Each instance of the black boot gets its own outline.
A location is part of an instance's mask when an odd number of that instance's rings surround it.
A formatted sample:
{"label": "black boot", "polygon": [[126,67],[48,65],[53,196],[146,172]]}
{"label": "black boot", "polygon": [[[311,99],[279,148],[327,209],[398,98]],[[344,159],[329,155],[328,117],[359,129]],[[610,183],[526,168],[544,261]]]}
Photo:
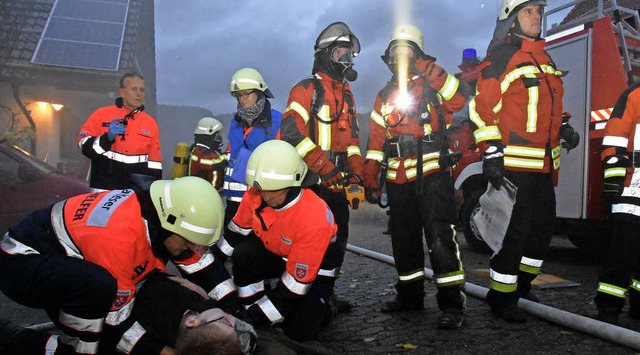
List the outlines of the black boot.
{"label": "black boot", "polygon": [[440,329],[457,329],[461,327],[464,321],[464,317],[462,313],[453,311],[443,311],[443,313],[438,317],[437,324]]}
{"label": "black boot", "polygon": [[618,312],[603,310],[599,310],[598,314],[594,317],[597,320],[614,325],[619,325],[619,314]]}
{"label": "black boot", "polygon": [[518,284],[517,293],[519,298],[526,299],[533,302],[539,302],[538,298],[535,294],[531,293],[531,283],[537,276],[537,275],[520,271],[518,275]]}
{"label": "black boot", "polygon": [[394,300],[386,302],[381,310],[384,313],[407,311],[418,311],[424,309],[424,289],[423,282],[421,279],[420,281],[407,284],[402,284],[398,283],[395,288],[398,292]]}
{"label": "black boot", "polygon": [[516,292],[512,292],[508,293],[500,292],[490,289],[487,295],[486,300],[490,307],[493,314],[506,321],[512,323],[525,323],[527,320],[527,316],[521,309],[517,307],[517,303],[518,297]]}

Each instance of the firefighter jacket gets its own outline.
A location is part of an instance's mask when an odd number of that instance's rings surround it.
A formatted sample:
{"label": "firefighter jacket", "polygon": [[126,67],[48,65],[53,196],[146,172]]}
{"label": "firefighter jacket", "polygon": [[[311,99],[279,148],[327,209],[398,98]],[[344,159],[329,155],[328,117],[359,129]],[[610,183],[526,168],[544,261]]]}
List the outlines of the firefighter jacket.
{"label": "firefighter jacket", "polygon": [[532,41],[524,40],[500,46],[491,52],[483,64],[477,85],[477,94],[470,103],[469,108],[470,119],[479,127],[474,133],[476,142],[482,151],[486,150],[489,141],[501,141],[504,145],[504,165],[506,170],[532,172],[553,172],[556,176],[560,165],[560,143],[559,132],[562,122],[564,89],[562,79],[563,74],[544,50],[545,40]]}
{"label": "firefighter jacket", "polygon": [[[407,79],[407,96],[403,98],[396,80],[390,81],[377,95],[369,122],[370,131],[366,158],[382,163],[386,157],[387,165],[386,179],[391,183],[400,184],[417,179],[417,144],[422,144],[422,174],[426,176],[440,170],[439,159],[442,147],[448,148],[448,140],[443,132],[452,122],[453,113],[462,109],[467,102],[466,95],[458,80],[439,66],[431,59],[426,67],[425,73]],[[447,127],[439,127],[438,113],[434,105],[439,105]],[[432,100],[439,100],[433,104],[427,95],[432,96]],[[403,107],[402,100],[406,100],[407,106]],[[428,90],[434,94],[427,94]]]}
{"label": "firefighter jacket", "polygon": [[[113,302],[111,310],[105,320],[107,325],[117,327],[125,322],[130,317],[137,285],[154,269],[166,271],[164,256],[154,252],[156,244],[151,241],[157,238],[151,231],[152,221],[143,219],[140,199],[133,189],[123,189],[79,195],[54,204],[49,215],[40,213],[35,216],[45,216],[46,220],[38,220],[37,224],[45,226],[33,230],[54,232],[16,233],[12,230],[0,241],[0,250],[8,254],[19,255],[61,253],[96,264],[104,268],[117,280],[118,290]],[[218,300],[232,291],[230,282],[214,283],[214,258],[208,248],[198,246],[193,254],[187,259],[174,262],[183,276],[204,288],[213,299]],[[122,338],[119,345],[119,351],[128,352],[146,334],[134,325],[129,329],[120,329]]]}
{"label": "firefighter jacket", "polygon": [[263,110],[259,116],[253,121],[251,126],[245,127],[239,118],[235,118],[231,121],[230,128],[228,135],[228,142],[227,151],[228,165],[225,172],[224,183],[224,194],[228,200],[239,202],[247,188],[245,175],[247,162],[253,150],[263,142],[274,139],[280,139],[280,128],[282,115],[278,110],[271,109],[270,103],[267,99]]}
{"label": "firefighter jacket", "polygon": [[640,83],[636,83],[623,92],[615,106],[605,128],[601,156],[604,161],[613,156],[625,157],[626,161],[622,164],[605,164],[604,173],[605,179],[617,177],[623,179],[625,187],[619,200],[612,205],[612,213],[623,213],[640,217],[640,176],[640,152]]}
{"label": "firefighter jacket", "polygon": [[107,135],[110,125],[114,118],[123,118],[131,111],[125,107],[119,108],[115,105],[100,108],[93,113],[81,127],[78,139],[78,144],[83,154],[91,160],[91,170],[90,187],[106,190],[119,189],[130,187],[129,177],[133,172],[162,178],[162,161],[159,130],[158,125],[152,117],[144,112],[136,113],[133,118],[127,119],[126,134],[116,137],[114,141],[110,141]]}
{"label": "firefighter jacket", "polygon": [[290,92],[287,108],[283,116],[282,139],[293,145],[309,167],[310,171],[318,175],[321,179],[329,178],[334,174],[336,168],[343,172],[348,171],[362,177],[363,161],[359,146],[359,128],[354,99],[348,82],[337,81],[325,73],[317,72],[314,76],[303,80],[294,86]]}
{"label": "firefighter jacket", "polygon": [[227,162],[224,155],[223,157],[220,152],[210,148],[202,143],[196,143],[191,149],[189,155],[188,172],[188,176],[196,176],[204,179],[212,183],[212,184],[219,192],[221,191],[224,177],[224,173]]}
{"label": "firefighter jacket", "polygon": [[318,274],[328,246],[335,238],[337,228],[331,211],[324,201],[310,190],[303,188],[298,196],[281,208],[275,209],[266,205],[261,198],[259,190],[251,188],[246,193],[239,206],[237,213],[229,224],[229,230],[247,237],[253,232],[263,243],[266,250],[286,259],[286,269],[276,287],[266,293],[267,297],[257,303],[262,311],[272,323],[280,322],[291,308],[293,299],[298,299],[307,294]]}

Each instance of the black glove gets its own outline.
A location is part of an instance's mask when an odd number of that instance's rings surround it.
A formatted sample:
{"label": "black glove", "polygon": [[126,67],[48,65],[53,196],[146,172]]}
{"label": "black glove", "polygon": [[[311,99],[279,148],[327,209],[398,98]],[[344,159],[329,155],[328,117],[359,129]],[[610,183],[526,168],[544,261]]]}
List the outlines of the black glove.
{"label": "black glove", "polygon": [[624,182],[626,174],[626,169],[629,164],[629,158],[624,155],[616,155],[605,158],[603,169],[605,176],[603,186],[603,198],[606,204],[610,204],[617,203],[624,190]]}
{"label": "black glove", "polygon": [[244,319],[245,317],[246,311],[243,305],[239,301],[237,294],[233,293],[228,295],[224,298],[218,302],[218,307],[228,314],[232,315],[237,318]]}
{"label": "black glove", "polygon": [[492,185],[497,190],[499,190],[504,180],[504,145],[499,141],[490,141],[488,147],[483,154],[483,175]]}
{"label": "black glove", "polygon": [[564,141],[560,144],[563,148],[567,149],[567,153],[572,149],[576,148],[580,140],[580,136],[569,123],[569,119],[571,118],[571,114],[567,112],[563,112],[563,119],[559,134],[560,138]]}
{"label": "black glove", "polygon": [[252,325],[253,327],[258,328],[262,326],[270,323],[269,319],[266,316],[262,311],[258,305],[254,304],[248,308],[243,318],[242,319],[246,322]]}

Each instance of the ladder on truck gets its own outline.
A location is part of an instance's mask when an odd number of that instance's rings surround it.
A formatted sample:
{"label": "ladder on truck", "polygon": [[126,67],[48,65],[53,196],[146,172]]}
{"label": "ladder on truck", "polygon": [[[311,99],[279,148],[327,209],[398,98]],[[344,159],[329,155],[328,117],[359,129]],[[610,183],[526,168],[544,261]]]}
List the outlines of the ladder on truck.
{"label": "ladder on truck", "polygon": [[[581,25],[606,16],[610,17],[615,27],[615,31],[619,39],[618,46],[620,50],[621,57],[627,76],[627,80],[629,85],[635,81],[640,79],[640,18],[638,9],[630,9],[620,5],[618,0],[598,0],[594,9],[594,0],[574,0],[560,6],[546,10],[543,19],[543,37],[550,35],[557,35],[568,29]],[[572,7],[576,10],[584,11],[570,18],[571,12],[561,23],[548,28],[548,17],[555,14]]]}

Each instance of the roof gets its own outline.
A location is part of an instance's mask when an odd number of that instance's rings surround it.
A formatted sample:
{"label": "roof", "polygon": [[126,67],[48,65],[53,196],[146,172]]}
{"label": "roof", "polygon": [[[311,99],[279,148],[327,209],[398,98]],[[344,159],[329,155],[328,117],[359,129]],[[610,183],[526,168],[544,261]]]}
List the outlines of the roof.
{"label": "roof", "polygon": [[[56,0],[12,0],[10,1],[0,1],[0,80],[19,82],[33,82],[43,85],[49,84],[58,87],[64,87],[89,90],[102,90],[103,84],[112,90],[114,84],[123,72],[136,69],[135,54],[135,42],[140,14],[141,0],[130,0],[129,11],[123,40],[119,66],[120,70],[116,72],[109,72],[94,70],[53,66],[30,63],[53,6]],[[78,87],[79,83],[85,83],[85,87]]]}
{"label": "roof", "polygon": [[[568,13],[566,17],[562,20],[561,25],[580,18],[582,17],[595,16],[597,11],[598,0],[584,0],[579,3],[575,5],[573,9]],[[616,0],[618,7],[623,7],[629,9],[636,10],[640,9],[640,1],[636,0]],[[611,0],[603,0],[603,7],[605,14],[612,16],[611,11],[606,11],[612,7]]]}

